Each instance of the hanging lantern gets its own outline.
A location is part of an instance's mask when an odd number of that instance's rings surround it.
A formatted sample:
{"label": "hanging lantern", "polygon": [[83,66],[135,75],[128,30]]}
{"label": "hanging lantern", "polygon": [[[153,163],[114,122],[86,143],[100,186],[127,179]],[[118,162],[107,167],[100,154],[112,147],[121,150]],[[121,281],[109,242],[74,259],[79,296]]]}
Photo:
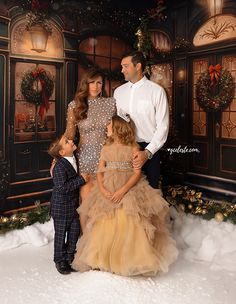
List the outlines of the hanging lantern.
{"label": "hanging lantern", "polygon": [[39,24],[37,25],[35,25],[31,26],[29,31],[31,36],[32,47],[32,51],[33,50],[40,53],[46,51],[47,42],[49,33],[48,32],[48,31]]}
{"label": "hanging lantern", "polygon": [[211,17],[221,14],[222,14],[223,2],[223,0],[208,0],[207,2],[210,14]]}

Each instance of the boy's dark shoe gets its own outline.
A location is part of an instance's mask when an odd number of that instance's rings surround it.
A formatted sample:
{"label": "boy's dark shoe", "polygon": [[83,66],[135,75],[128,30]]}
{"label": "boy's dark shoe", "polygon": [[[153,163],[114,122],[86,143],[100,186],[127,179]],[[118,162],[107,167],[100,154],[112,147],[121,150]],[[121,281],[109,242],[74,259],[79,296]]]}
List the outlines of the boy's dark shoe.
{"label": "boy's dark shoe", "polygon": [[67,262],[67,267],[68,265],[67,269],[71,272],[77,272],[77,270],[76,270],[71,267],[71,263],[69,262]]}
{"label": "boy's dark shoe", "polygon": [[68,270],[69,268],[70,272],[77,272],[77,270],[73,269],[70,264]]}
{"label": "boy's dark shoe", "polygon": [[66,261],[63,261],[56,263],[56,269],[57,269],[59,273],[64,274],[70,274],[71,272],[70,268],[67,266],[69,266]]}

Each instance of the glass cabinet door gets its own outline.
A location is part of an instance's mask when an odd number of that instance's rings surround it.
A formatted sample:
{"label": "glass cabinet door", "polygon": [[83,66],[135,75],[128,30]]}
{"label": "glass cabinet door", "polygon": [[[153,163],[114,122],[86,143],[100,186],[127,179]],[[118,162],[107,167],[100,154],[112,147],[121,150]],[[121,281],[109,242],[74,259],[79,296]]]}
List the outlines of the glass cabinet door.
{"label": "glass cabinet door", "polygon": [[[56,134],[56,104],[55,83],[57,70],[57,66],[52,64],[40,64],[29,62],[19,62],[12,63],[12,70],[15,71],[12,80],[12,85],[15,89],[12,93],[11,103],[12,107],[11,122],[11,145],[10,149],[11,159],[11,182],[14,182],[39,178],[50,177],[49,170],[51,162],[51,158],[47,152],[50,143]],[[50,85],[51,91],[49,98],[47,98],[47,108],[43,107],[43,112],[41,107],[42,103],[36,104],[35,100],[45,101],[45,94],[43,99],[36,99],[32,100],[28,97],[34,96],[35,92],[40,96],[45,93],[45,89],[49,79],[51,80]],[[42,81],[42,77],[35,77],[36,73],[45,72],[48,78],[44,78],[45,82]],[[22,93],[22,83],[25,85]],[[30,94],[26,89],[30,88]]]}
{"label": "glass cabinet door", "polygon": [[[54,84],[53,90],[48,102],[49,106],[48,110],[43,114],[45,115],[40,115],[40,109],[41,105],[37,105],[34,101],[26,100],[21,91],[22,81],[24,76],[31,71],[42,69],[50,76],[55,84],[56,68],[56,67],[52,65],[45,65],[41,64],[37,65],[32,63],[17,62],[15,68],[15,104],[14,127],[14,143],[31,142],[35,142],[48,140],[54,137],[56,130],[55,100],[55,86]],[[42,89],[42,85],[38,79],[32,82],[32,90],[40,92]]]}

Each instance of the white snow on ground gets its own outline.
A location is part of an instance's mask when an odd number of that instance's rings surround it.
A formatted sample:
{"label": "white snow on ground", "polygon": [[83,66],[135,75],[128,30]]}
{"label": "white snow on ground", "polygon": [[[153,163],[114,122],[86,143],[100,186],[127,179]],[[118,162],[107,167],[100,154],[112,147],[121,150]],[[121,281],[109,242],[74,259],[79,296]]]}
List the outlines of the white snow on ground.
{"label": "white snow on ground", "polygon": [[236,226],[228,223],[219,223],[214,220],[206,221],[194,216],[181,214],[172,209],[173,220],[171,224],[173,235],[177,242],[180,253],[178,260],[172,265],[169,272],[153,278],[146,278],[142,277],[128,278],[98,271],[92,271],[84,273],[73,273],[69,275],[60,275],[56,270],[52,260],[53,252],[53,226],[52,221],[42,224],[35,224],[20,230],[12,231],[0,236],[0,304],[80,304],[154,304],[234,304],[236,297]]}

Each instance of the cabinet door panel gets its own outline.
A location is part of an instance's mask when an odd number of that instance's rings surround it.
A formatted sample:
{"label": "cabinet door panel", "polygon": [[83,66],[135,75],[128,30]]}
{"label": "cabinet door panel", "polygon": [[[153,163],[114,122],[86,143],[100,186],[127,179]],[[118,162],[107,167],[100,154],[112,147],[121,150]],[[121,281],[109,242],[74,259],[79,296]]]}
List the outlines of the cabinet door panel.
{"label": "cabinet door panel", "polygon": [[32,178],[33,177],[34,169],[34,156],[33,158],[34,153],[33,150],[34,148],[32,144],[30,145],[15,145],[14,150],[13,152],[12,150],[14,162],[12,165],[12,173],[16,180],[24,180],[28,178]]}
{"label": "cabinet door panel", "polygon": [[43,176],[49,176],[49,170],[51,163],[52,159],[50,155],[49,155],[47,151],[50,144],[50,142],[47,142],[39,144],[36,153],[37,157],[39,161],[39,174],[42,174],[43,172]]}

